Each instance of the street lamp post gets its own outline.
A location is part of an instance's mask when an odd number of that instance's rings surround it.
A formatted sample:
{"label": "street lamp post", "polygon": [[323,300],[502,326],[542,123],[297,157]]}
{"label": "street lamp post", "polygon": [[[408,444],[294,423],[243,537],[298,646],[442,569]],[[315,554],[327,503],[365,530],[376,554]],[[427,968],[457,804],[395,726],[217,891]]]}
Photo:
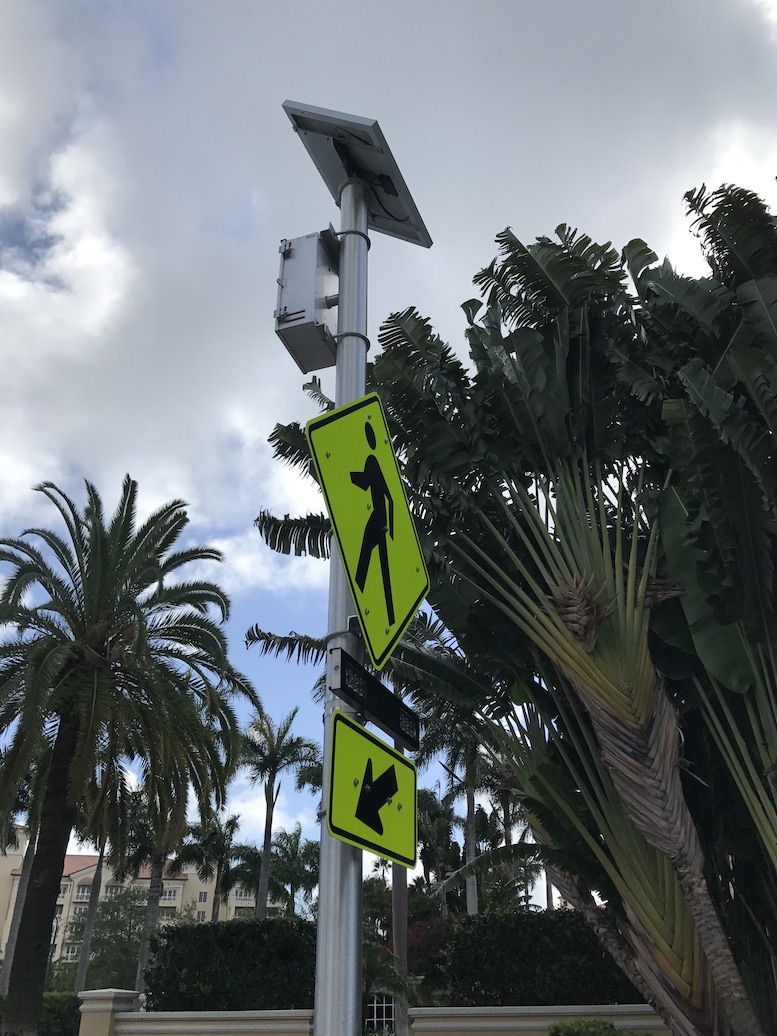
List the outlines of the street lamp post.
{"label": "street lamp post", "polygon": [[[276,330],[303,373],[336,363],[336,403],[338,407],[364,396],[366,389],[367,321],[367,260],[369,228],[428,248],[432,242],[377,121],[286,101],[283,106],[341,211],[338,257],[332,259],[331,232],[318,235],[317,243],[309,238],[283,242]],[[361,1031],[362,850],[332,837],[322,822],[314,1025],[314,1036],[358,1036]],[[354,608],[343,567],[333,543],[329,590],[327,686],[335,685],[332,649],[339,648],[360,659],[363,648],[350,623]],[[324,802],[330,778],[334,708],[355,714],[327,689],[324,723]],[[334,261],[339,275],[337,334],[328,333],[319,296],[324,296]]]}
{"label": "street lamp post", "polygon": [[[333,1033],[356,1036],[361,1030],[361,983],[362,851],[333,837],[321,823],[321,838],[314,1036],[328,1036]],[[335,404],[339,406],[364,395],[366,386],[367,322],[367,213],[364,184],[352,178],[344,184],[341,194],[340,269]],[[353,608],[343,568],[333,544],[330,572],[328,626],[328,648],[344,648],[353,657],[360,657],[361,649],[358,638],[347,629]],[[354,714],[327,689],[324,728],[324,790],[329,786],[333,721],[332,714],[337,707]],[[334,681],[331,669],[334,655],[330,649],[327,655],[327,686],[331,687]]]}

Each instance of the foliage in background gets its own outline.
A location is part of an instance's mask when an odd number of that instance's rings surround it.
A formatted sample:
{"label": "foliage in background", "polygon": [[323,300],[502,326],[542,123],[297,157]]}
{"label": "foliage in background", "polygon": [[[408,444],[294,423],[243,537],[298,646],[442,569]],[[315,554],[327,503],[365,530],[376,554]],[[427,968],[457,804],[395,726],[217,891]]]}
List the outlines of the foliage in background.
{"label": "foliage in background", "polygon": [[281,777],[288,771],[295,773],[302,767],[316,765],[320,758],[320,748],[313,740],[297,735],[291,735],[291,728],[298,712],[296,707],[276,724],[271,717],[263,712],[258,711],[244,733],[240,762],[247,770],[247,777],[251,783],[262,785],[265,799],[265,817],[259,876],[256,892],[255,913],[258,918],[265,919],[273,863],[272,844],[272,832],[274,812],[281,786]]}
{"label": "foliage in background", "polygon": [[[139,949],[144,922],[147,894],[144,889],[124,887],[114,896],[101,902],[98,907],[92,936],[90,957],[85,988],[91,989],[112,988],[134,989]],[[84,922],[82,917],[77,917],[68,925],[68,941],[79,942],[83,934]]]}
{"label": "foliage in background", "polygon": [[[43,997],[40,1022],[38,1032],[40,1036],[78,1036],[81,1017],[79,1007],[79,999],[73,992],[46,992]],[[3,1016],[4,1000],[0,997],[0,1022]],[[72,972],[70,978],[70,986],[72,990]]]}
{"label": "foliage in background", "polygon": [[153,957],[147,972],[148,1009],[166,1011],[227,1011],[303,1009],[313,1008],[316,938],[314,925],[301,919],[269,917],[263,920],[250,919],[182,926],[177,928],[157,930],[153,937]]}
{"label": "foliage in background", "polygon": [[615,1004],[642,1003],[643,999],[604,951],[580,914],[570,909],[540,912],[519,912],[507,915],[467,917],[457,921],[447,951],[448,960],[444,970],[452,1006],[552,1006],[568,1004]]}
{"label": "foliage in background", "polygon": [[547,1036],[639,1036],[638,1031],[617,1028],[611,1021],[590,1019],[579,1019],[553,1023],[549,1026]]}
{"label": "foliage in background", "polygon": [[548,1036],[616,1036],[620,1031],[622,1035],[622,1030],[617,1029],[614,1024],[608,1021],[585,1019],[587,1020],[576,1020],[554,1023],[548,1028]]}
{"label": "foliage in background", "polygon": [[418,979],[418,994],[420,1003],[426,1006],[445,1006],[448,999],[446,995],[448,948],[452,939],[455,920],[451,915],[438,915],[427,920],[420,920],[410,924],[408,932],[408,972]]}

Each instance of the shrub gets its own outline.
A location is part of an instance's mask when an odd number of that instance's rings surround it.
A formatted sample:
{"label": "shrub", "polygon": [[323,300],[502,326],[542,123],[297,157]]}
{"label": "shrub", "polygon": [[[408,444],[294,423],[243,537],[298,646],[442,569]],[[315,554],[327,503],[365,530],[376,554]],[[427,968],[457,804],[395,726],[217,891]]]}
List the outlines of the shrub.
{"label": "shrub", "polygon": [[447,977],[452,1004],[464,1006],[554,1006],[564,1004],[610,1004],[643,1002],[642,998],[602,948],[580,914],[567,910],[540,912],[525,912],[503,915],[482,915],[461,919],[456,926],[448,951]]}
{"label": "shrub", "polygon": [[573,1020],[551,1024],[548,1029],[548,1036],[611,1036],[618,1032],[613,1023],[599,1020]]}
{"label": "shrub", "polygon": [[313,1007],[315,972],[315,925],[297,918],[268,918],[261,921],[253,919],[201,924],[156,930],[152,943],[152,962],[146,973],[149,1009],[162,1011],[193,1010],[203,1011],[300,1009]]}
{"label": "shrub", "polygon": [[613,1023],[606,1021],[589,1019],[587,1020],[570,1020],[551,1024],[548,1029],[548,1036],[639,1036],[630,1030],[619,1030]]}
{"label": "shrub", "polygon": [[423,1004],[431,1004],[437,1002],[438,994],[447,987],[446,965],[449,945],[453,936],[454,920],[451,916],[438,916],[431,919],[418,921],[411,925],[408,932],[408,973],[422,979],[419,989],[419,996]]}
{"label": "shrub", "polygon": [[80,1024],[79,997],[73,993],[51,992],[44,995],[40,1029],[40,1036],[78,1036]]}
{"label": "shrub", "polygon": [[[74,993],[67,993],[53,992],[44,994],[39,1036],[78,1036],[80,1024],[79,999]],[[4,999],[0,998],[0,1021],[2,1021]]]}

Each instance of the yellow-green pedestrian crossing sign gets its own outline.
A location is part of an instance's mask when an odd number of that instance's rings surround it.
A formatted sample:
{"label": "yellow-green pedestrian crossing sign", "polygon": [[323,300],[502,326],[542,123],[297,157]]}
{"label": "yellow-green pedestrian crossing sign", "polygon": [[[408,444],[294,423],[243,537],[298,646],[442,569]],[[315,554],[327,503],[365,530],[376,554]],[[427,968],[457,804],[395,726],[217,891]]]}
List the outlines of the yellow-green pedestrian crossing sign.
{"label": "yellow-green pedestrian crossing sign", "polygon": [[375,736],[346,714],[336,710],[334,714],[327,816],[328,831],[334,837],[410,868],[415,867],[417,847],[417,786],[416,769],[412,761]]}
{"label": "yellow-green pedestrian crossing sign", "polygon": [[307,423],[307,437],[370,659],[378,670],[382,669],[429,590],[429,579],[379,397],[373,393],[317,417]]}

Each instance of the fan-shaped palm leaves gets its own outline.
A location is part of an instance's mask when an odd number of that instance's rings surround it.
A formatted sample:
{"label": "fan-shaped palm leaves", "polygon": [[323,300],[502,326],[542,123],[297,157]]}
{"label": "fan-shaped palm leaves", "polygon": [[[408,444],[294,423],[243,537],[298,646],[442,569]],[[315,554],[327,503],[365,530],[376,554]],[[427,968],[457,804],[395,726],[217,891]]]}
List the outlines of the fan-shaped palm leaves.
{"label": "fan-shaped palm leaves", "polygon": [[291,734],[291,728],[299,709],[295,708],[276,725],[270,717],[260,712],[246,730],[241,755],[241,764],[247,767],[249,780],[263,785],[265,801],[265,819],[262,852],[262,867],[261,880],[257,893],[257,917],[266,917],[267,902],[272,864],[271,849],[274,810],[280,790],[279,776],[286,771],[317,762],[319,757],[319,749],[316,743],[306,738]]}
{"label": "fan-shaped palm leaves", "polygon": [[213,882],[213,895],[211,911],[211,921],[218,921],[222,899],[227,896],[238,879],[235,873],[235,862],[239,856],[239,847],[236,838],[240,820],[239,816],[232,815],[222,819],[217,813],[209,812],[198,823],[190,825],[185,838],[170,866],[171,873],[181,873],[186,865],[193,865],[200,880],[204,882]]}
{"label": "fan-shaped palm leaves", "polygon": [[19,538],[0,540],[0,560],[6,579],[0,600],[5,635],[0,647],[0,728],[10,733],[10,744],[0,769],[0,799],[7,802],[31,762],[50,744],[51,755],[35,862],[20,929],[4,1023],[8,1031],[34,1029],[41,1000],[50,931],[67,844],[80,800],[99,763],[106,740],[120,759],[139,759],[144,778],[184,792],[152,797],[152,810],[175,799],[185,811],[185,790],[190,782],[200,802],[223,793],[225,777],[237,759],[239,733],[230,698],[236,693],[257,701],[249,682],[229,664],[222,624],[228,613],[228,600],[216,584],[200,580],[178,580],[179,572],[191,562],[220,560],[219,552],[198,546],[176,547],[188,520],[183,502],[173,500],[140,524],[136,522],[137,485],[127,476],[116,511],[108,519],[96,488],[88,482],[83,510],[51,482],[37,487],[57,510],[65,534],[42,528],[30,529]]}
{"label": "fan-shaped palm leaves", "polygon": [[286,911],[293,916],[296,912],[298,893],[308,905],[318,884],[319,864],[319,842],[301,838],[301,823],[297,823],[291,833],[281,829],[274,837],[272,845],[273,859],[272,877],[274,886],[284,902]]}

